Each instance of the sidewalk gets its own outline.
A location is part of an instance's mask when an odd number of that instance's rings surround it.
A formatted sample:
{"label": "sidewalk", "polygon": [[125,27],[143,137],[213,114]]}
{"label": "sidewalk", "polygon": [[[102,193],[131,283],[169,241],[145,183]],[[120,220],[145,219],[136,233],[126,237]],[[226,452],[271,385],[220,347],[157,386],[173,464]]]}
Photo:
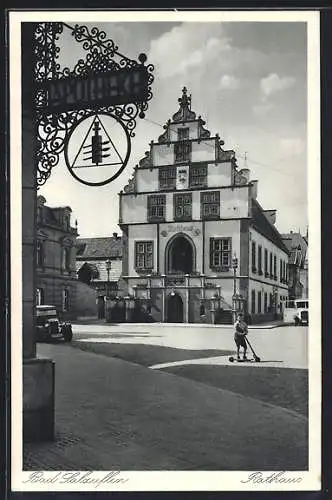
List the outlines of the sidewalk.
{"label": "sidewalk", "polygon": [[56,385],[56,442],[24,445],[24,470],[295,470],[304,470],[307,466],[307,419],[297,413],[231,392],[125,361],[79,350],[67,344],[55,345],[38,345],[39,355],[50,357],[55,360]]}

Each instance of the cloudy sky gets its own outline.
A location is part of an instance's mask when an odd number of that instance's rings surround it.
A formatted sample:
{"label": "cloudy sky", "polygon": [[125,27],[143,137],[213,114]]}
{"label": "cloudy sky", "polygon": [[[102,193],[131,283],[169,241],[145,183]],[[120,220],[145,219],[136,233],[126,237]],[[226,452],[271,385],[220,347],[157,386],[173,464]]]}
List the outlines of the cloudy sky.
{"label": "cloudy sky", "polygon": [[[277,227],[282,232],[299,229],[305,233],[307,225],[307,145],[306,135],[307,105],[307,36],[305,23],[263,22],[125,22],[94,25],[105,30],[108,37],[115,41],[121,53],[136,59],[142,51],[155,66],[153,92],[145,120],[137,119],[136,136],[133,140],[131,158],[127,167],[117,180],[103,187],[86,187],[73,179],[62,160],[53,170],[51,177],[39,191],[50,206],[70,205],[73,211],[73,220],[77,219],[80,237],[107,236],[118,230],[118,193],[127,182],[133,168],[149,148],[148,144],[162,133],[162,127],[177,109],[182,87],[186,86],[192,95],[192,109],[206,120],[206,125],[213,135],[217,132],[225,142],[224,149],[235,149],[239,166],[244,167],[244,157],[247,152],[247,165],[251,172],[251,179],[258,179],[258,200],[265,209],[277,209]],[[70,66],[82,55],[80,46],[71,38],[70,30],[65,29],[61,42],[62,49],[60,63]]]}

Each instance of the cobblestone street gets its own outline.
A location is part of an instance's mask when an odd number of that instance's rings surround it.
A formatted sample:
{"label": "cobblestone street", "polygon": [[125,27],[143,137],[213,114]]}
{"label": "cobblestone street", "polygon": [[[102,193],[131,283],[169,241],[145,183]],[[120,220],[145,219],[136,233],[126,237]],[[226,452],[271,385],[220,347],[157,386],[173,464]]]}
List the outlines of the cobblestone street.
{"label": "cobblestone street", "polygon": [[[276,370],[263,364],[234,366],[222,362],[220,368],[224,370],[222,381],[216,382],[218,376],[206,377],[203,364],[208,364],[218,369],[218,355],[223,360],[233,351],[231,329],[204,328],[199,332],[192,328],[173,328],[160,325],[141,325],[137,327],[130,325],[74,325],[74,344],[38,344],[38,355],[54,358],[56,368],[56,438],[53,443],[27,444],[24,448],[24,470],[278,470],[299,470],[307,468],[307,419],[303,410],[296,411],[281,398],[276,402],[261,394],[261,385],[269,395],[269,383],[273,380],[271,391],[279,390],[285,385],[306,395],[306,386],[305,369],[282,369],[282,385],[276,383],[278,376],[275,371],[270,378],[265,370]],[[272,351],[271,346],[279,337],[288,350],[293,341],[290,337],[292,333],[306,337],[305,329],[278,329],[251,331],[250,336],[261,355]],[[187,363],[191,352],[191,362],[197,365],[196,374],[188,376],[149,368],[149,364],[174,360],[174,352],[179,367],[179,356]],[[258,373],[258,365],[264,372],[264,377],[255,379],[256,393],[244,393],[240,386],[246,386],[249,373]],[[227,389],[227,380],[238,380],[238,388]],[[280,345],[275,347],[273,359],[282,359]],[[300,365],[300,356],[293,353],[294,365]],[[157,348],[151,353],[142,355],[141,349]],[[93,347],[99,346],[98,353],[93,351]],[[292,362],[289,353],[287,366]]]}

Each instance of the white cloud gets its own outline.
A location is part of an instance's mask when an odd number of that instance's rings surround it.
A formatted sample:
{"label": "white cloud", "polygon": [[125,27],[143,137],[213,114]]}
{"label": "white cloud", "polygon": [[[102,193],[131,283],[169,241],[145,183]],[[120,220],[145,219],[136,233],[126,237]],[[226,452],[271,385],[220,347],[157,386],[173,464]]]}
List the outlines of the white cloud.
{"label": "white cloud", "polygon": [[290,88],[295,85],[296,79],[293,77],[280,77],[275,73],[271,73],[266,77],[261,79],[260,84],[261,91],[263,92],[264,97],[268,97],[277,92]]}
{"label": "white cloud", "polygon": [[219,88],[223,89],[234,90],[238,89],[240,86],[240,80],[237,78],[231,75],[223,75],[221,79],[220,80]]}
{"label": "white cloud", "polygon": [[170,78],[176,75],[185,73],[188,69],[192,70],[194,68],[203,69],[211,60],[216,61],[216,60],[223,61],[221,54],[231,49],[229,42],[229,38],[223,37],[220,23],[212,23],[208,25],[204,23],[185,23],[172,29],[165,33],[158,38],[151,41],[148,57],[148,61],[153,61],[161,78]]}
{"label": "white cloud", "polygon": [[298,137],[290,137],[288,138],[282,138],[280,141],[280,148],[283,154],[288,155],[300,155],[305,149],[305,145],[304,140]]}
{"label": "white cloud", "polygon": [[258,116],[260,117],[265,116],[272,110],[273,106],[271,103],[266,103],[262,104],[254,105],[252,108],[254,115]]}

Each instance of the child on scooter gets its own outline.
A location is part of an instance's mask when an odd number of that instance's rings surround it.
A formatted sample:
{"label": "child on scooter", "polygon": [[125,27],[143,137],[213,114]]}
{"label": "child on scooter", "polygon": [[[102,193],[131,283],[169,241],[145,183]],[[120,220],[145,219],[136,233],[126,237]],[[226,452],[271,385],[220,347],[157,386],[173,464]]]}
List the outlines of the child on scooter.
{"label": "child on scooter", "polygon": [[235,328],[234,339],[237,349],[237,359],[240,360],[240,347],[243,347],[243,360],[247,359],[246,355],[247,349],[247,345],[245,337],[247,335],[248,331],[248,327],[243,318],[243,314],[239,313],[237,316],[237,320],[234,325]]}

